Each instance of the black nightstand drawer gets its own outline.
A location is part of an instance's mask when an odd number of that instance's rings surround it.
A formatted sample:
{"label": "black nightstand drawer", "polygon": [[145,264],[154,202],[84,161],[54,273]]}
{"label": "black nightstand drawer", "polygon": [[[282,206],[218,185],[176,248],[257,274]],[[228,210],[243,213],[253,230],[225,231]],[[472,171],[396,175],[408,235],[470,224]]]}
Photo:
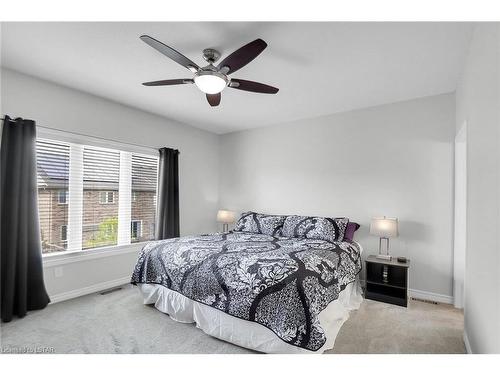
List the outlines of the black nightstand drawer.
{"label": "black nightstand drawer", "polygon": [[[384,284],[406,288],[407,284],[407,279],[406,275],[407,271],[407,268],[403,267],[392,266],[378,263],[368,262],[366,264],[367,280],[379,283]],[[384,282],[383,272],[384,274],[384,267],[387,267],[387,280],[388,281]]]}
{"label": "black nightstand drawer", "polygon": [[406,307],[408,303],[408,281],[409,261],[406,263],[399,263],[395,260],[387,260],[379,259],[371,254],[366,261],[366,285],[365,298]]}
{"label": "black nightstand drawer", "polygon": [[374,284],[367,282],[365,296],[366,298],[378,301],[397,305],[407,307],[407,294],[406,289],[396,288],[390,286]]}

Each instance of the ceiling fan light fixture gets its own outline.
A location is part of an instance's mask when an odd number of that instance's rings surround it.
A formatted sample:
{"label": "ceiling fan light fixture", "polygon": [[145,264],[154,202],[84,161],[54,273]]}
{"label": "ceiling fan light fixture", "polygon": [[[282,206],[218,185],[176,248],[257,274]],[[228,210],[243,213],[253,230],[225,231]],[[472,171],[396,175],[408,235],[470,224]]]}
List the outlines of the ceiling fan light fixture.
{"label": "ceiling fan light fixture", "polygon": [[194,81],[197,87],[203,92],[207,94],[216,94],[221,92],[227,85],[229,81],[225,75],[215,71],[201,71],[196,73],[194,77]]}

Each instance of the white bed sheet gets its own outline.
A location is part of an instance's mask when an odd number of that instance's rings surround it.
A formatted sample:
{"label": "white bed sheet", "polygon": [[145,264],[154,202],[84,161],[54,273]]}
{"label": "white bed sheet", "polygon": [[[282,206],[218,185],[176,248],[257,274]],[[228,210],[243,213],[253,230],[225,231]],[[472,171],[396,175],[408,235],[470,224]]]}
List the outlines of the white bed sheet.
{"label": "white bed sheet", "polygon": [[363,299],[358,277],[355,282],[348,285],[340,294],[338,299],[332,302],[320,313],[319,318],[327,339],[324,345],[318,351],[312,351],[294,346],[286,343],[266,327],[257,323],[234,317],[214,308],[192,300],[177,292],[157,284],[140,284],[139,288],[144,299],[144,304],[154,304],[158,310],[169,315],[173,320],[183,323],[194,323],[207,334],[242,347],[265,353],[285,353],[289,354],[302,353],[314,353],[319,354],[334,347],[335,340],[342,325],[348,319],[350,310],[358,309]]}

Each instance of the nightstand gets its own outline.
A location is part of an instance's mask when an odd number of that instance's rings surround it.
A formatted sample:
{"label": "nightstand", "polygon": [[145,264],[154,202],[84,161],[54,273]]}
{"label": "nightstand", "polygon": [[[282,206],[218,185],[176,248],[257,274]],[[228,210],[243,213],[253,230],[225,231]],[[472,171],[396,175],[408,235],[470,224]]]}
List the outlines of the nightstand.
{"label": "nightstand", "polygon": [[391,261],[376,258],[374,255],[369,255],[365,262],[366,266],[366,285],[365,298],[406,307],[408,303],[408,275],[410,262],[408,259],[406,263],[399,263],[394,257]]}

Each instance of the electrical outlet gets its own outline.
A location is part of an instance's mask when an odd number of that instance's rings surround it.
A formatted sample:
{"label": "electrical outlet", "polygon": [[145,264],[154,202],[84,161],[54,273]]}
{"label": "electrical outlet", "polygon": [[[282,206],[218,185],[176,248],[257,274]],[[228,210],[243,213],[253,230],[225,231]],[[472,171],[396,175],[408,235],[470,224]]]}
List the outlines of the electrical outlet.
{"label": "electrical outlet", "polygon": [[54,275],[56,278],[60,278],[63,277],[63,267],[55,267],[54,270]]}

